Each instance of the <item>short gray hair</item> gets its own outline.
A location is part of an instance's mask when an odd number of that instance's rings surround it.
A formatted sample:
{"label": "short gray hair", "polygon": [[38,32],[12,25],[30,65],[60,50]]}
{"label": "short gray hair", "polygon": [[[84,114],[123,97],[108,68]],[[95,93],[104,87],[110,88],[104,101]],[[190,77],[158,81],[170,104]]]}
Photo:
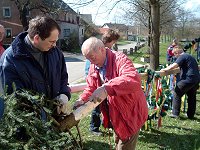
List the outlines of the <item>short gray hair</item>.
{"label": "short gray hair", "polygon": [[84,42],[81,49],[82,49],[82,51],[83,53],[83,50],[87,50],[86,53],[87,54],[92,51],[96,51],[100,48],[101,48],[105,47],[102,41],[99,39],[95,37],[91,37],[86,40]]}

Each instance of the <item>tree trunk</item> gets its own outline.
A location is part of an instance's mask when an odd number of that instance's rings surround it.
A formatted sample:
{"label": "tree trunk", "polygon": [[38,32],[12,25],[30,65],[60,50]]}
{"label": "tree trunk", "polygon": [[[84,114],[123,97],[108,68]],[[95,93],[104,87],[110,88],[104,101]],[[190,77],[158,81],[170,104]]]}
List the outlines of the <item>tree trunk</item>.
{"label": "tree trunk", "polygon": [[26,16],[27,14],[27,7],[30,3],[29,0],[28,0],[26,4],[24,5],[19,1],[15,1],[15,5],[17,6],[19,12],[19,16],[21,23],[23,27],[23,29],[25,32],[28,28],[28,21]]}
{"label": "tree trunk", "polygon": [[149,11],[148,24],[148,31],[149,29],[148,34],[149,34],[148,37],[148,54],[150,54],[150,49],[151,35],[151,6],[149,3],[149,9],[150,13]]}
{"label": "tree trunk", "polygon": [[20,10],[20,18],[23,28],[24,31],[27,31],[28,29],[28,22],[26,14],[27,16],[27,10],[24,6],[21,12]]}
{"label": "tree trunk", "polygon": [[152,35],[151,39],[150,48],[150,65],[151,69],[156,70],[159,66],[159,46],[160,30],[160,4],[159,0],[150,0],[151,10],[151,20],[152,18],[151,26],[151,35]]}

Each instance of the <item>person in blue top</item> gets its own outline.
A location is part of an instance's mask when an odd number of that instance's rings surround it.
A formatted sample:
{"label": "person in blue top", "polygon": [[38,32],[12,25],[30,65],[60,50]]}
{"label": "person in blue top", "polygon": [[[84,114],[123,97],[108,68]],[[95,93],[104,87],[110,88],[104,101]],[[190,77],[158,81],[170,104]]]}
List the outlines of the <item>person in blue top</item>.
{"label": "person in blue top", "polygon": [[166,71],[179,67],[180,69],[180,79],[177,84],[175,88],[173,100],[172,105],[173,106],[172,111],[171,117],[173,118],[177,118],[178,117],[180,113],[181,101],[181,97],[185,94],[186,94],[188,98],[187,99],[188,107],[187,111],[187,115],[189,119],[193,119],[195,114],[196,108],[196,97],[197,89],[199,88],[200,76],[197,62],[196,62],[195,58],[190,55],[191,54],[184,53],[183,49],[181,45],[178,45],[174,47],[173,52],[175,57],[177,58],[175,62],[167,67],[167,68],[162,69],[161,71]]}
{"label": "person in blue top", "polygon": [[[117,41],[120,37],[120,35],[115,31],[111,29],[108,30],[108,31],[103,34],[101,39],[105,46],[105,47],[109,47],[108,48],[113,50],[118,51],[118,48],[116,44]],[[101,124],[100,113],[101,115],[100,108],[98,105],[92,112],[91,116],[90,127],[90,131],[94,134],[98,136],[102,134],[99,129]],[[90,66],[90,61],[88,60],[86,60],[85,67],[85,73],[86,79],[88,74]]]}
{"label": "person in blue top", "polygon": [[3,54],[0,61],[0,85],[2,90],[2,94],[10,94],[14,92],[13,85],[14,83],[16,90],[25,89],[43,94],[50,99],[58,99],[61,105],[57,107],[58,113],[66,113],[66,105],[71,96],[70,92],[70,88],[68,86],[68,75],[65,62],[63,53],[56,47],[56,43],[60,32],[61,31],[59,26],[52,18],[43,16],[38,16],[29,21],[29,27],[27,32],[23,32],[19,34],[11,44],[11,45]]}

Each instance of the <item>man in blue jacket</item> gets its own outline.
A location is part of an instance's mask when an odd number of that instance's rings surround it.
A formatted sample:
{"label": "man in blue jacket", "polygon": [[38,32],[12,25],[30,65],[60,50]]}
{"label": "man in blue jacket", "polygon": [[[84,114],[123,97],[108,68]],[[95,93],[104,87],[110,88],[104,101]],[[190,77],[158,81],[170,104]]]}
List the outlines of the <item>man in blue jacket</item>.
{"label": "man in blue jacket", "polygon": [[61,105],[57,109],[59,113],[64,112],[65,114],[66,104],[71,95],[70,94],[70,90],[68,86],[68,74],[66,70],[66,66],[63,53],[56,47],[56,43],[58,39],[59,34],[61,30],[59,26],[52,18],[48,17],[37,16],[30,21],[28,31],[20,33],[11,44],[11,45],[3,54],[0,61],[0,75],[1,85],[4,93],[11,94],[13,91],[13,83],[17,89],[15,90],[24,89],[34,91],[43,94],[45,94],[47,98],[52,99],[56,98],[60,101]]}

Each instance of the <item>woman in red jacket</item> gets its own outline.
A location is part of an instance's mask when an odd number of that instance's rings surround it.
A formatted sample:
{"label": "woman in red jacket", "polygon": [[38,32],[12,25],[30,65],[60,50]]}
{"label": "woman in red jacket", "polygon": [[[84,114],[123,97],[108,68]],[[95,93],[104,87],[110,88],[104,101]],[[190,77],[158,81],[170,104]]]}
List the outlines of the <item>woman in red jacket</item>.
{"label": "woman in red jacket", "polygon": [[146,100],[143,92],[141,86],[141,81],[140,76],[132,62],[127,56],[122,53],[110,50],[105,47],[102,41],[94,37],[91,37],[84,42],[82,46],[82,52],[85,57],[91,62],[91,66],[87,78],[87,86],[81,95],[79,99],[75,102],[74,106],[77,107],[81,105],[90,100],[94,102],[99,101],[103,101],[100,105],[101,111],[103,115],[103,123],[104,127],[112,127],[114,130],[117,138],[116,143],[116,149],[119,150],[125,149],[128,150],[135,150],[136,144],[140,129],[143,125],[147,119],[148,115],[148,110]]}

